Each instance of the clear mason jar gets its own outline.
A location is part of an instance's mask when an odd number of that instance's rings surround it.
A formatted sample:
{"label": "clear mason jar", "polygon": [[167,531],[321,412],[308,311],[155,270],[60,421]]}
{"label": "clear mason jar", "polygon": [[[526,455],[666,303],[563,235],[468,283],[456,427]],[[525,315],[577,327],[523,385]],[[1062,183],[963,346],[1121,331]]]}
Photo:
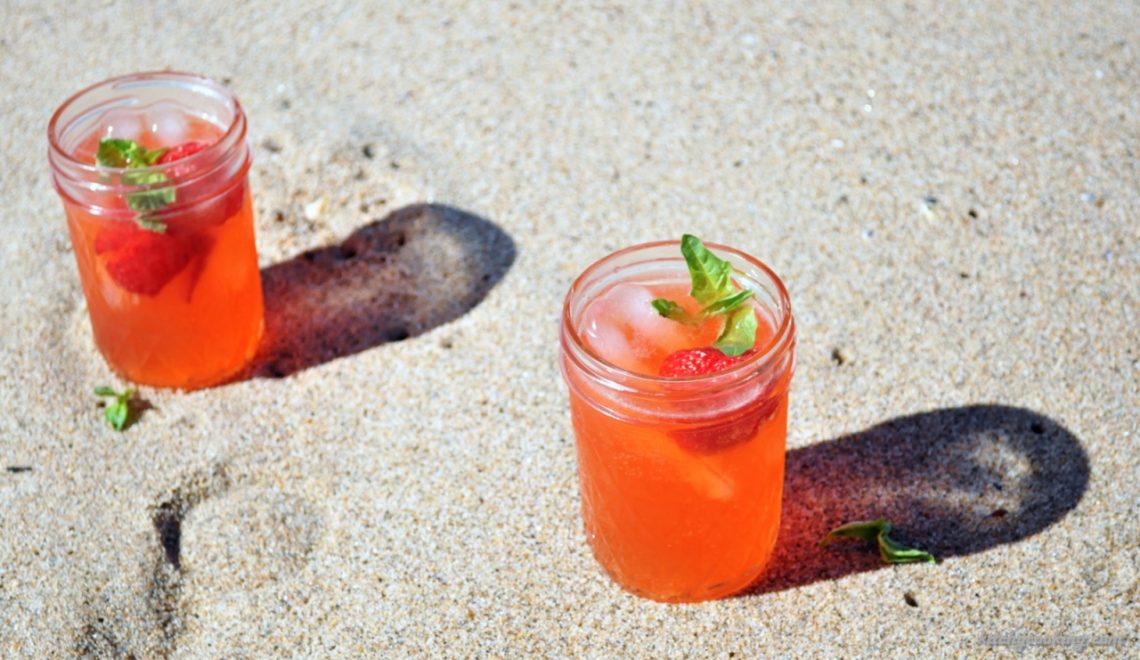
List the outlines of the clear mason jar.
{"label": "clear mason jar", "polygon": [[779,527],[784,467],[789,382],[794,369],[795,327],[787,291],[775,273],[757,259],[727,246],[709,245],[709,249],[732,264],[737,285],[751,290],[760,327],[755,351],[736,366],[714,374],[679,379],[634,373],[609,363],[593,351],[583,337],[582,319],[590,303],[621,282],[647,286],[688,284],[689,276],[676,241],[641,244],[609,255],[586,269],[573,283],[565,299],[561,323],[560,365],[568,390],[576,444],[584,530],[597,561],[619,585],[633,593],[661,601],[680,602],[707,600],[739,592],[758,578],[772,554]]}
{"label": "clear mason jar", "polygon": [[[239,372],[255,352],[263,329],[262,291],[256,251],[251,200],[247,179],[251,158],[245,113],[232,92],[210,79],[186,73],[150,72],[113,78],[84,89],[65,101],[50,119],[48,156],[54,184],[64,208],[96,345],[114,371],[132,382],[163,387],[196,388],[217,384]],[[132,143],[147,152],[132,163],[96,164],[103,140],[129,150]]]}

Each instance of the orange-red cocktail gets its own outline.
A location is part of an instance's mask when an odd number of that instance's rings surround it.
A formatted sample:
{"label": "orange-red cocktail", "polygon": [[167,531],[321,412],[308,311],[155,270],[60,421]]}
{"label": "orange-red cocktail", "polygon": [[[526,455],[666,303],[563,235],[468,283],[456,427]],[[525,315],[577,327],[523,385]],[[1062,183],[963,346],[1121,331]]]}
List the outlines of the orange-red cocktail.
{"label": "orange-red cocktail", "polygon": [[247,177],[250,161],[244,112],[230,92],[208,79],[185,74],[163,72],[115,78],[81,91],[62,105],[49,125],[50,157],[54,182],[62,199],[96,344],[113,370],[135,383],[166,387],[195,388],[219,383],[241,370],[256,349],[263,325],[262,293],[255,246],[252,209]]}
{"label": "orange-red cocktail", "polygon": [[[788,388],[794,365],[795,331],[786,289],[771,270],[746,254],[717,245],[709,249],[731,264],[734,289],[751,297],[738,307],[740,318],[755,315],[755,343],[734,358],[709,348],[729,323],[724,316],[700,317],[700,304],[689,295],[690,278],[675,241],[636,246],[614,254],[589,267],[572,286],[565,302],[561,334],[561,368],[568,384],[586,536],[597,560],[618,584],[637,594],[659,600],[678,602],[718,598],[742,590],[761,574],[773,550],[779,526],[786,435]],[[702,360],[713,354],[719,362],[713,368],[681,373],[669,370],[679,360]],[[665,318],[651,307],[657,298],[675,301],[686,324]]]}

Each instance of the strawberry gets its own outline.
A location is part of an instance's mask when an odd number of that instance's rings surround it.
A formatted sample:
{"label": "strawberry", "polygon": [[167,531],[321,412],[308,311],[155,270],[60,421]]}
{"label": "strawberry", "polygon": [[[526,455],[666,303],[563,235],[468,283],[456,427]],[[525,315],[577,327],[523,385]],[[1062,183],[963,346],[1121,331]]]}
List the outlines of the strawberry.
{"label": "strawberry", "polygon": [[[233,183],[230,189],[223,194],[208,201],[197,201],[203,193],[210,194],[214,192],[216,183],[207,179],[189,184],[179,192],[180,197],[193,200],[189,205],[176,212],[171,224],[172,233],[183,233],[187,230],[196,231],[202,228],[220,224],[240,211],[244,200],[245,190],[244,182]],[[190,141],[168,149],[156,162],[157,166],[179,161],[195,154],[209,147],[210,143],[198,141]],[[176,166],[169,170],[170,179],[177,180],[194,174],[195,168],[203,164]],[[211,163],[207,162],[204,166],[211,167]]]}
{"label": "strawberry", "polygon": [[185,158],[201,151],[209,146],[209,143],[198,141],[190,141],[168,149],[154,163],[159,165],[171,163]]}
{"label": "strawberry", "polygon": [[97,255],[101,255],[118,250],[128,243],[142,230],[133,223],[123,222],[113,222],[98,231],[94,244],[94,250]]}
{"label": "strawberry", "polygon": [[[778,402],[773,399],[749,411],[742,416],[716,422],[705,426],[670,431],[669,435],[684,449],[691,452],[705,454],[718,452],[748,441],[754,437],[761,422],[770,417]],[[728,356],[715,347],[678,350],[666,358],[659,370],[659,376],[675,378],[694,377],[714,374],[732,367],[749,358],[755,351],[749,351],[739,356]]]}
{"label": "strawberry", "polygon": [[771,398],[750,410],[743,415],[722,420],[706,426],[670,431],[669,436],[682,448],[692,453],[705,454],[717,453],[753,439],[756,435],[760,426],[774,414],[781,401],[777,398]]}
{"label": "strawberry", "polygon": [[659,370],[659,375],[663,377],[678,378],[702,376],[712,374],[729,368],[745,360],[751,353],[746,353],[740,356],[729,356],[715,348],[703,348],[687,349],[674,352],[665,359]]}
{"label": "strawberry", "polygon": [[[103,258],[106,272],[122,288],[133,293],[154,296],[194,259],[196,266],[187,295],[191,296],[202,267],[204,255],[210,250],[212,240],[198,231],[205,226],[219,224],[239,211],[244,200],[244,181],[234,185],[224,194],[206,201],[199,199],[215,185],[212,181],[193,180],[197,168],[210,167],[210,163],[172,165],[206,149],[210,144],[206,142],[190,141],[168,149],[145,149],[132,140],[106,139],[100,141],[96,161],[99,166],[126,168],[122,175],[124,184],[151,186],[141,190],[133,190],[124,195],[127,206],[138,213],[134,224],[114,222],[104,226],[95,237],[94,252]],[[170,165],[163,171],[155,172],[142,169],[158,165]],[[153,185],[169,182],[173,185],[158,187]]]}
{"label": "strawberry", "polygon": [[[209,143],[198,141],[189,141],[168,149],[155,161],[155,165],[165,165],[182,160],[199,152],[210,146]],[[176,181],[194,174],[196,164],[184,164],[168,168],[167,173],[168,178]],[[201,166],[200,162],[197,166]]]}
{"label": "strawberry", "polygon": [[110,277],[122,288],[133,293],[150,296],[157,294],[166,284],[183,270],[196,252],[193,241],[139,228],[125,222],[118,222],[101,231],[95,238],[95,253],[105,257],[105,268]]}

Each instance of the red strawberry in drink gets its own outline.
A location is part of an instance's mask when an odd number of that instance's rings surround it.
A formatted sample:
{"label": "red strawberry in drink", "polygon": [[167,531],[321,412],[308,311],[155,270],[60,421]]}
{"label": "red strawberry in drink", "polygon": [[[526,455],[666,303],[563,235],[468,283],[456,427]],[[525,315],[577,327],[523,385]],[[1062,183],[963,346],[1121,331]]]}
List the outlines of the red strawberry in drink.
{"label": "red strawberry in drink", "polygon": [[[694,453],[715,453],[750,440],[755,434],[760,424],[773,413],[779,401],[772,399],[739,415],[718,419],[715,423],[695,428],[670,431],[669,435],[683,448]],[[665,360],[659,370],[659,376],[674,378],[689,378],[714,374],[730,368],[748,359],[756,351],[749,351],[739,356],[729,356],[717,349],[709,347],[683,350],[672,353]]]}
{"label": "red strawberry in drink", "polygon": [[749,441],[755,437],[762,423],[771,417],[780,402],[778,398],[770,398],[759,405],[747,410],[744,414],[727,417],[707,426],[670,431],[669,435],[679,446],[693,453],[706,454],[720,452]]}
{"label": "red strawberry in drink", "polygon": [[663,377],[678,378],[702,376],[712,374],[729,368],[743,361],[750,355],[749,353],[739,356],[728,356],[718,349],[709,347],[676,351],[666,358],[659,369],[659,375]]}
{"label": "red strawberry in drink", "polygon": [[[175,203],[180,206],[184,200],[189,204],[172,212],[169,225],[174,234],[181,234],[220,224],[239,212],[244,200],[245,188],[244,181],[236,180],[233,186],[219,196],[214,188],[215,182],[209,179],[201,181],[187,181],[198,175],[198,168],[211,168],[218,164],[209,158],[204,162],[193,162],[168,169],[168,176],[177,186],[181,180],[187,183],[178,189],[178,199]],[[155,161],[155,165],[164,165],[184,160],[208,148],[210,143],[198,141],[190,141],[171,148]],[[200,199],[204,195],[214,195],[213,199]]]}
{"label": "red strawberry in drink", "polygon": [[126,222],[117,222],[99,232],[95,241],[95,252],[104,258],[104,265],[107,273],[120,287],[133,293],[150,296],[156,295],[165,285],[185,268],[196,252],[195,241],[190,238],[182,238],[140,228]]}
{"label": "red strawberry in drink", "polygon": [[101,229],[97,234],[94,245],[95,253],[101,255],[118,250],[131,241],[140,230],[135,224],[127,222],[113,222]]}
{"label": "red strawberry in drink", "polygon": [[[122,288],[136,294],[154,296],[192,262],[195,268],[185,297],[191,297],[213,240],[203,229],[221,223],[239,212],[244,199],[244,183],[239,183],[224,194],[203,200],[204,196],[214,192],[214,181],[198,179],[214,165],[210,160],[175,165],[208,148],[210,143],[195,141],[187,142],[165,150],[148,150],[129,140],[101,141],[97,164],[128,169],[122,176],[125,183],[146,184],[150,187],[126,194],[127,207],[139,212],[134,223],[119,221],[108,223],[97,233],[94,245],[95,253],[102,257],[106,273]],[[136,168],[172,165],[162,172],[148,173]],[[168,182],[163,188],[153,186]]]}
{"label": "red strawberry in drink", "polygon": [[[161,157],[156,160],[156,164],[161,165],[178,161],[201,151],[209,146],[209,144],[201,141],[190,141],[166,150]],[[177,176],[181,173],[176,168],[171,171],[173,176]]]}

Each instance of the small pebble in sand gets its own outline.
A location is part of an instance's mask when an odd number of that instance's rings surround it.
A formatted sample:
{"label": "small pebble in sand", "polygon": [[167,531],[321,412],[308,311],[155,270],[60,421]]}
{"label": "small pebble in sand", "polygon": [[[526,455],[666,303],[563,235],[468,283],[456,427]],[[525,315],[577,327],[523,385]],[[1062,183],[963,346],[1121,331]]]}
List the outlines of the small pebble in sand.
{"label": "small pebble in sand", "polygon": [[324,211],[326,205],[326,201],[323,197],[309,203],[304,206],[304,215],[307,220],[314,221],[320,218]]}

